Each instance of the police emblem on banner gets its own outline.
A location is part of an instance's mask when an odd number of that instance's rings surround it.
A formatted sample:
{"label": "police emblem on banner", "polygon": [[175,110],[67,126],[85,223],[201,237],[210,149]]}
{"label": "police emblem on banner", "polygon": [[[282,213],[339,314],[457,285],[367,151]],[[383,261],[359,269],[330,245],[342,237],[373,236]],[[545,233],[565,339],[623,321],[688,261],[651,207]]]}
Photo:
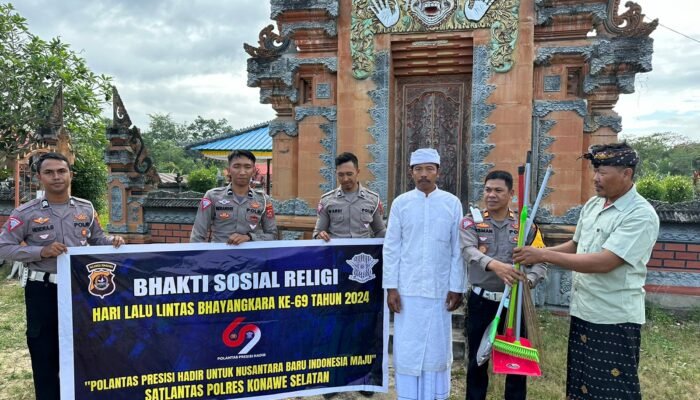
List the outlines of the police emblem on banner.
{"label": "police emblem on banner", "polygon": [[94,296],[103,298],[111,294],[115,291],[114,275],[113,273],[116,268],[116,264],[108,262],[97,262],[86,265],[86,267],[89,273],[89,280],[88,291]]}
{"label": "police emblem on banner", "polygon": [[379,260],[374,258],[370,255],[364,253],[360,253],[352,257],[352,259],[346,261],[353,269],[352,273],[349,277],[350,280],[360,283],[368,282],[376,277],[372,270],[373,266],[379,262]]}

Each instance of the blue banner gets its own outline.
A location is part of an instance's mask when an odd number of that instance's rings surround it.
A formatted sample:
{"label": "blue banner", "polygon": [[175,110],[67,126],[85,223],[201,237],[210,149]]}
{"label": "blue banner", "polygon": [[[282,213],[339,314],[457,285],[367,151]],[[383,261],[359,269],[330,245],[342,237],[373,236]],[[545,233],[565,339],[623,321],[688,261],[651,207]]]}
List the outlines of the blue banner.
{"label": "blue banner", "polygon": [[258,398],[273,399],[351,390],[388,391],[388,313],[381,284],[382,239],[363,240],[289,241],[249,243],[236,247],[218,244],[129,245],[118,249],[104,246],[69,249],[69,253],[59,257],[59,311],[61,394],[65,399],[140,399],[149,400]]}

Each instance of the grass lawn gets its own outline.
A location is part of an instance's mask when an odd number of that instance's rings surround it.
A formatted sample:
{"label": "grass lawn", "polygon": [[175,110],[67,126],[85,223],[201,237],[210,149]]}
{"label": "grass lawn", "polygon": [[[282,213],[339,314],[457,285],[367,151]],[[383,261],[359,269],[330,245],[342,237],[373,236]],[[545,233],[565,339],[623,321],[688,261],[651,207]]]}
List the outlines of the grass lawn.
{"label": "grass lawn", "polygon": [[[700,398],[700,310],[679,317],[656,308],[649,308],[647,312],[647,323],[642,330],[642,341],[640,375],[644,399],[694,400]],[[16,281],[4,280],[10,269],[6,266],[0,269],[0,399],[24,400],[34,399],[29,355],[26,349],[23,293]],[[539,400],[558,400],[564,398],[566,351],[568,331],[568,318],[542,311],[540,317],[544,347],[540,352],[542,357],[543,377],[530,380],[528,388],[529,398]],[[465,372],[462,360],[454,363],[452,374],[452,399],[463,399],[465,390]],[[497,375],[490,380],[490,399],[503,398],[504,378]],[[374,395],[375,400],[394,399],[395,395],[392,387],[388,395]],[[338,395],[338,400],[362,397],[353,393]]]}

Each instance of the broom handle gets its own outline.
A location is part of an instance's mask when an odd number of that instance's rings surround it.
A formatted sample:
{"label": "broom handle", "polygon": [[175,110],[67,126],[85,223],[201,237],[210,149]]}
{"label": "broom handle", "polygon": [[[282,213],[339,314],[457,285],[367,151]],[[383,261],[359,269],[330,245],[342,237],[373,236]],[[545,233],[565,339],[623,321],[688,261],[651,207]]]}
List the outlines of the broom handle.
{"label": "broom handle", "polygon": [[547,168],[543,180],[542,185],[541,185],[535,202],[531,210],[530,209],[530,214],[527,221],[526,227],[526,231],[528,235],[533,224],[534,224],[534,220],[539,207],[540,202],[542,199],[547,186],[548,181],[550,177],[552,170],[551,163]]}
{"label": "broom handle", "polygon": [[515,332],[516,330],[515,339],[515,343],[520,343],[521,330],[522,314],[522,298],[524,289],[522,285],[523,285],[523,281],[518,281],[517,285],[519,290],[518,290],[517,313],[516,323]]}
{"label": "broom handle", "polygon": [[[523,206],[520,214],[518,240],[518,247],[524,246],[526,233],[525,229],[528,213],[528,202],[530,179],[529,181],[530,173],[530,153],[528,152],[527,162],[525,166],[525,185],[523,201]],[[512,332],[515,320],[515,314],[516,308],[511,304],[508,310],[508,317],[507,332],[513,333]],[[511,292],[511,303],[518,300],[519,285],[513,285]],[[516,270],[520,270],[520,264],[515,262],[514,267]]]}

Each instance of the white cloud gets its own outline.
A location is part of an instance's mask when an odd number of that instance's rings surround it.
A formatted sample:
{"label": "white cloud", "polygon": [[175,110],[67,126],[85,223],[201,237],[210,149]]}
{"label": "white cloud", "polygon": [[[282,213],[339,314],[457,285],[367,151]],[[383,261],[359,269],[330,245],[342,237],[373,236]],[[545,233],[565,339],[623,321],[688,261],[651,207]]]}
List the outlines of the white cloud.
{"label": "white cloud", "polygon": [[[112,75],[133,120],[142,129],[148,125],[148,113],[169,112],[176,121],[192,121],[198,114],[208,118],[227,118],[233,127],[245,126],[273,118],[274,113],[270,105],[259,105],[259,89],[247,87],[246,60],[248,56],[242,49],[243,42],[256,44],[260,30],[269,24],[270,3],[266,0],[239,0],[228,2],[216,0],[171,0],[158,2],[137,0],[23,0],[14,6],[28,19],[30,30],[45,39],[59,36],[75,50],[81,52],[94,72]],[[655,132],[672,131],[700,140],[700,54],[700,44],[660,26],[652,35],[654,39],[653,72],[637,75],[635,94],[622,95],[615,109],[623,118],[624,135],[636,135]],[[651,18],[659,18],[662,24],[700,40],[700,27],[696,17],[700,12],[700,5],[693,0],[638,0],[645,14]]]}
{"label": "white cloud", "polygon": [[642,0],[640,3],[645,14],[651,18],[658,18],[661,24],[652,35],[654,39],[653,71],[646,74],[637,74],[636,93],[621,96],[615,109],[623,118],[623,135],[632,136],[669,131],[681,134],[700,142],[700,68],[700,44],[668,29],[668,27],[700,41],[700,26],[694,17],[700,12],[700,5],[691,0],[676,0],[669,2]]}

